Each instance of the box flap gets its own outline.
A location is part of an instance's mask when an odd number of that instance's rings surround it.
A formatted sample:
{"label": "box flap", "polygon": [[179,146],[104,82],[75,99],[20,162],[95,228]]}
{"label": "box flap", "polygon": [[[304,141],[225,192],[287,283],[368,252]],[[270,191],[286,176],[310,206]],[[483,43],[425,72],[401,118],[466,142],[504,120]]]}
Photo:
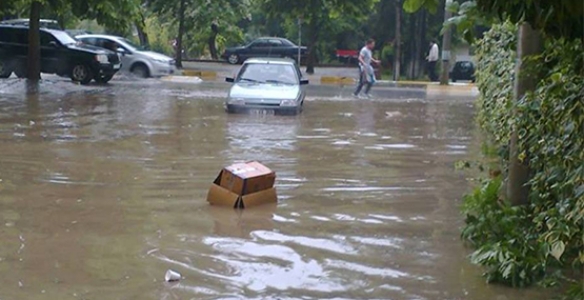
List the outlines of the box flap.
{"label": "box flap", "polygon": [[219,205],[228,206],[236,208],[236,207],[241,205],[238,200],[240,200],[240,196],[224,188],[223,188],[216,184],[212,184],[208,192],[207,201],[212,205]]}
{"label": "box flap", "polygon": [[247,208],[258,205],[268,203],[277,203],[277,194],[275,188],[271,188],[262,191],[242,196],[242,201],[243,207],[239,208]]}
{"label": "box flap", "polygon": [[261,176],[273,173],[274,172],[260,163],[255,161],[251,162],[234,164],[227,167],[224,169],[226,170],[234,175],[244,179]]}
{"label": "box flap", "polygon": [[222,169],[216,178],[213,183],[220,186],[222,175],[224,171]]}

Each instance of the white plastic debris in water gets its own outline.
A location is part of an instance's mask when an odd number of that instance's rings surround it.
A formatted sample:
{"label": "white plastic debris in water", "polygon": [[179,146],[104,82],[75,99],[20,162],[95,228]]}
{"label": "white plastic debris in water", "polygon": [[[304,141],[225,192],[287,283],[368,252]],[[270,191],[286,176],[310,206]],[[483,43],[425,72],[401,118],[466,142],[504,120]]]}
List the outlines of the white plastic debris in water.
{"label": "white plastic debris in water", "polygon": [[385,113],[387,118],[400,117],[402,115],[401,112],[397,111],[386,111]]}
{"label": "white plastic debris in water", "polygon": [[204,81],[201,78],[193,76],[176,76],[172,75],[170,76],[166,76],[161,78],[162,81],[172,82],[185,83],[200,83]]}
{"label": "white plastic debris in water", "polygon": [[179,281],[181,278],[182,277],[181,274],[173,270],[168,269],[165,275],[165,280],[166,282],[170,282]]}

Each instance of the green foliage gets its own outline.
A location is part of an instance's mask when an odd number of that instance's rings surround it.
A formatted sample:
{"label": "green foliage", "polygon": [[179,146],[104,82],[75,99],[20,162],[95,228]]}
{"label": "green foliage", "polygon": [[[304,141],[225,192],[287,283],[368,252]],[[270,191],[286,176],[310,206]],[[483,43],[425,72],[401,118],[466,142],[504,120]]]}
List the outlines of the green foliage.
{"label": "green foliage", "polygon": [[534,220],[535,226],[546,229],[543,239],[550,247],[550,254],[559,261],[580,266],[584,265],[584,246],[583,242],[584,230],[584,106],[584,49],[581,40],[568,41],[560,39],[547,41],[546,49],[537,62],[544,60],[539,66],[546,74],[534,92],[521,100],[518,106],[519,114],[515,121],[519,128],[524,128],[520,132],[521,149],[525,156],[529,156],[530,167],[534,170],[530,183],[533,191],[531,198],[538,212]]}
{"label": "green foliage", "polygon": [[[238,25],[239,21],[249,18],[251,4],[250,0],[208,1],[210,0],[187,0],[185,6],[185,35],[183,38],[183,48],[190,56],[204,54],[206,48],[208,51],[208,40],[211,35],[211,26],[214,21],[219,28],[219,32],[216,38],[217,49],[220,54],[227,45],[231,45],[239,43],[243,41],[243,31]],[[174,40],[178,33],[178,23],[179,7],[180,1],[176,0],[153,0],[148,2],[148,7],[159,20],[158,21],[169,26],[173,30],[169,34]],[[159,46],[167,51],[170,49],[160,43]]]}
{"label": "green foliage", "polygon": [[439,1],[437,0],[405,0],[403,6],[404,10],[409,13],[413,13],[417,11],[423,7],[427,9],[432,13],[435,13],[439,5]]}
{"label": "green foliage", "polygon": [[[477,103],[479,108],[478,115],[478,121],[482,128],[489,136],[491,141],[497,149],[502,149],[504,154],[508,145],[511,129],[511,112],[513,92],[513,81],[516,56],[517,26],[507,21],[506,23],[494,25],[476,45],[477,49],[476,53],[477,67],[476,79],[480,94]],[[504,155],[502,159],[507,159]]]}
{"label": "green foliage", "polygon": [[[489,281],[501,282],[515,286],[524,286],[539,282],[550,284],[567,275],[552,275],[570,268],[580,277],[584,263],[584,146],[584,53],[584,48],[580,39],[571,40],[547,38],[545,48],[541,55],[528,58],[524,62],[532,72],[540,72],[542,78],[533,92],[529,93],[518,102],[513,101],[513,86],[516,37],[516,25],[505,23],[494,26],[477,45],[477,84],[481,94],[478,100],[478,123],[487,134],[491,143],[498,149],[499,160],[505,163],[508,158],[508,148],[511,128],[519,128],[520,159],[528,159],[531,172],[530,187],[530,206],[511,207],[498,197],[499,179],[490,181],[481,188],[465,198],[463,210],[467,217],[462,236],[478,249],[472,254],[472,261],[486,267],[486,275]],[[581,295],[582,289],[574,289],[573,295]]]}
{"label": "green foliage", "polygon": [[575,1],[523,0],[475,0],[480,11],[487,15],[494,16],[504,20],[509,19],[515,23],[525,21],[531,24],[534,28],[542,30],[546,34],[557,38],[562,37],[573,39],[581,39],[584,35],[584,1]]}
{"label": "green foliage", "polygon": [[524,286],[529,285],[541,279],[546,272],[545,247],[538,240],[538,236],[531,228],[531,215],[528,209],[524,207],[513,207],[499,198],[499,191],[501,187],[501,179],[497,178],[485,181],[484,185],[478,188],[471,195],[466,195],[464,199],[463,212],[466,216],[465,220],[466,224],[461,236],[478,249],[471,256],[471,261],[486,267],[485,275],[488,281],[506,284],[513,286]]}
{"label": "green foliage", "polygon": [[477,7],[476,1],[467,1],[462,3],[456,2],[451,2],[446,9],[450,10],[454,15],[444,23],[444,29],[448,26],[453,25],[456,29],[456,31],[466,42],[471,43],[475,41],[475,29],[479,26],[486,26],[492,23]]}

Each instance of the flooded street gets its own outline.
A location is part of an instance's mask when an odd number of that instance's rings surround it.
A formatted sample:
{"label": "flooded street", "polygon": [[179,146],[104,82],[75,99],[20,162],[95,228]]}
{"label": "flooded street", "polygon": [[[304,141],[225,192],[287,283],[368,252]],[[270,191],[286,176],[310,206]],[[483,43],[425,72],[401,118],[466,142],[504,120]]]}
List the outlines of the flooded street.
{"label": "flooded street", "polygon": [[[379,87],[375,100],[354,100],[348,97],[352,87],[317,86],[310,89],[303,114],[295,117],[264,115],[227,115],[222,108],[227,85],[153,82],[149,84],[123,83],[99,87],[74,86],[68,82],[45,83],[39,95],[24,96],[21,81],[2,85],[0,105],[0,299],[438,299],[515,300],[549,298],[539,290],[518,290],[486,284],[479,268],[468,263],[469,251],[459,239],[462,220],[459,209],[462,194],[472,186],[462,174],[453,171],[456,160],[477,158],[480,146],[474,127],[472,98],[427,96],[420,90],[395,91]],[[278,205],[266,205],[241,211],[208,205],[205,194],[223,166],[246,160],[259,160],[277,173]],[[178,283],[164,283],[164,273],[169,269],[177,270],[184,278]]]}

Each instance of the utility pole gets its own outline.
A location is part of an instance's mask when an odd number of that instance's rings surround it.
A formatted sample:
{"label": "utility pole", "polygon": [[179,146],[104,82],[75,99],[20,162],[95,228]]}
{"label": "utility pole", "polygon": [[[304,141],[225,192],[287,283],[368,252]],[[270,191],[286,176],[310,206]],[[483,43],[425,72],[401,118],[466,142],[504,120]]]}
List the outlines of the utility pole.
{"label": "utility pole", "polygon": [[[451,37],[452,25],[448,25],[444,32],[442,46],[443,50],[442,51],[442,71],[440,79],[440,85],[449,85],[449,75],[450,65],[449,67],[451,44]],[[451,13],[448,9],[448,7],[453,0],[445,0],[444,22],[448,21],[451,17]]]}
{"label": "utility pole", "polygon": [[394,69],[393,80],[397,82],[399,80],[400,74],[401,47],[401,25],[402,7],[401,0],[397,0],[396,5],[395,30],[396,30],[395,34],[394,47],[395,51],[394,60]]}
{"label": "utility pole", "polygon": [[298,65],[300,68],[301,60],[301,31],[302,25],[301,27],[302,22],[302,18],[300,16],[298,19],[298,58],[297,56]]}

